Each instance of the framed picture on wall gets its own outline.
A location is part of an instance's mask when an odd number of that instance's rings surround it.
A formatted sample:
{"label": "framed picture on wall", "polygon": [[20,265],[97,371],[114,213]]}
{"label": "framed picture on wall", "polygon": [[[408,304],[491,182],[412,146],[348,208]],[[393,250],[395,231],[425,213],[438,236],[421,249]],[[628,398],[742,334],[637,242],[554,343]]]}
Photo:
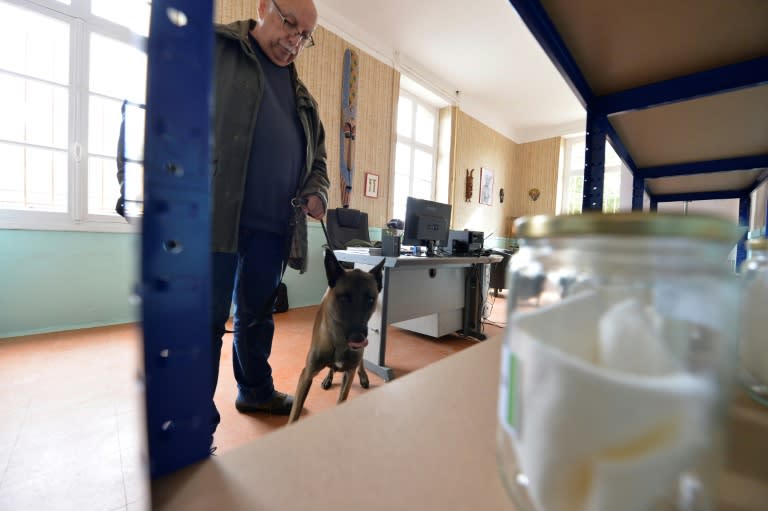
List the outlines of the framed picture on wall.
{"label": "framed picture on wall", "polygon": [[487,205],[492,205],[493,193],[493,185],[494,179],[493,170],[486,168],[481,168],[480,180],[479,203]]}
{"label": "framed picture on wall", "polygon": [[370,173],[365,173],[365,197],[377,198],[379,189],[379,178],[378,174]]}

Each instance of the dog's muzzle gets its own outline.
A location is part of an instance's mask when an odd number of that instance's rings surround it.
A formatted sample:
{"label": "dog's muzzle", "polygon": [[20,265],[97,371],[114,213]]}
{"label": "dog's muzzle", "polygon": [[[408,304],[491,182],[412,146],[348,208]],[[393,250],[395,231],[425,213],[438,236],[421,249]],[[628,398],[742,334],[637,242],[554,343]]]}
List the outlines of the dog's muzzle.
{"label": "dog's muzzle", "polygon": [[354,349],[362,349],[368,345],[367,332],[364,333],[358,332],[347,335],[347,339],[349,348]]}

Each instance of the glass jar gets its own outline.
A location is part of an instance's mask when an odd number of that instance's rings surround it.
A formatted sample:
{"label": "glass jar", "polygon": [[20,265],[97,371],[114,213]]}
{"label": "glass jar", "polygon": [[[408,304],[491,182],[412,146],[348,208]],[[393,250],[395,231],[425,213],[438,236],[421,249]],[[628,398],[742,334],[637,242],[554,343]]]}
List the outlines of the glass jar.
{"label": "glass jar", "polygon": [[723,426],[736,360],[742,297],[740,281],[726,259],[741,232],[735,224],[718,218],[641,213],[589,214],[567,216],[537,216],[518,219],[515,225],[520,248],[509,264],[508,324],[503,344],[498,413],[497,450],[502,478],[519,511],[692,511],[715,509],[715,483],[721,463]]}
{"label": "glass jar", "polygon": [[747,241],[748,257],[742,265],[741,272],[745,287],[744,322],[739,351],[740,359],[740,380],[754,399],[762,404],[768,406],[768,317],[764,308],[768,302],[768,238],[755,238]]}

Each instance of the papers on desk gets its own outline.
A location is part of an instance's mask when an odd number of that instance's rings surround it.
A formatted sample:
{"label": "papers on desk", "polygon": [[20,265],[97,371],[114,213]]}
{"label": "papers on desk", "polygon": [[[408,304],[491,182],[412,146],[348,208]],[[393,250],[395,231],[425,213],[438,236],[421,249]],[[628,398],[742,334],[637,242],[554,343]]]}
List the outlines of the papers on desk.
{"label": "papers on desk", "polygon": [[372,255],[378,255],[378,256],[382,255],[382,249],[374,247],[349,247],[345,249],[347,252],[355,254]]}

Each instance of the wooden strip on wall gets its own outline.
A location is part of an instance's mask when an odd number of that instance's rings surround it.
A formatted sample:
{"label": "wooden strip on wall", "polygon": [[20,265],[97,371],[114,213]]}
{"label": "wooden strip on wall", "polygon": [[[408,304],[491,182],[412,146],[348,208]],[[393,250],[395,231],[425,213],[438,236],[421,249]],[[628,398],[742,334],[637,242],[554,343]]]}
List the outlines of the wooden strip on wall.
{"label": "wooden strip on wall", "polygon": [[[515,167],[519,170],[515,178],[515,185],[509,192],[510,204],[509,216],[514,217],[537,214],[554,214],[556,210],[556,205],[558,170],[558,165],[560,154],[560,136],[544,140],[518,145],[515,157]],[[536,202],[529,197],[528,191],[533,188],[538,188],[541,193]]]}

